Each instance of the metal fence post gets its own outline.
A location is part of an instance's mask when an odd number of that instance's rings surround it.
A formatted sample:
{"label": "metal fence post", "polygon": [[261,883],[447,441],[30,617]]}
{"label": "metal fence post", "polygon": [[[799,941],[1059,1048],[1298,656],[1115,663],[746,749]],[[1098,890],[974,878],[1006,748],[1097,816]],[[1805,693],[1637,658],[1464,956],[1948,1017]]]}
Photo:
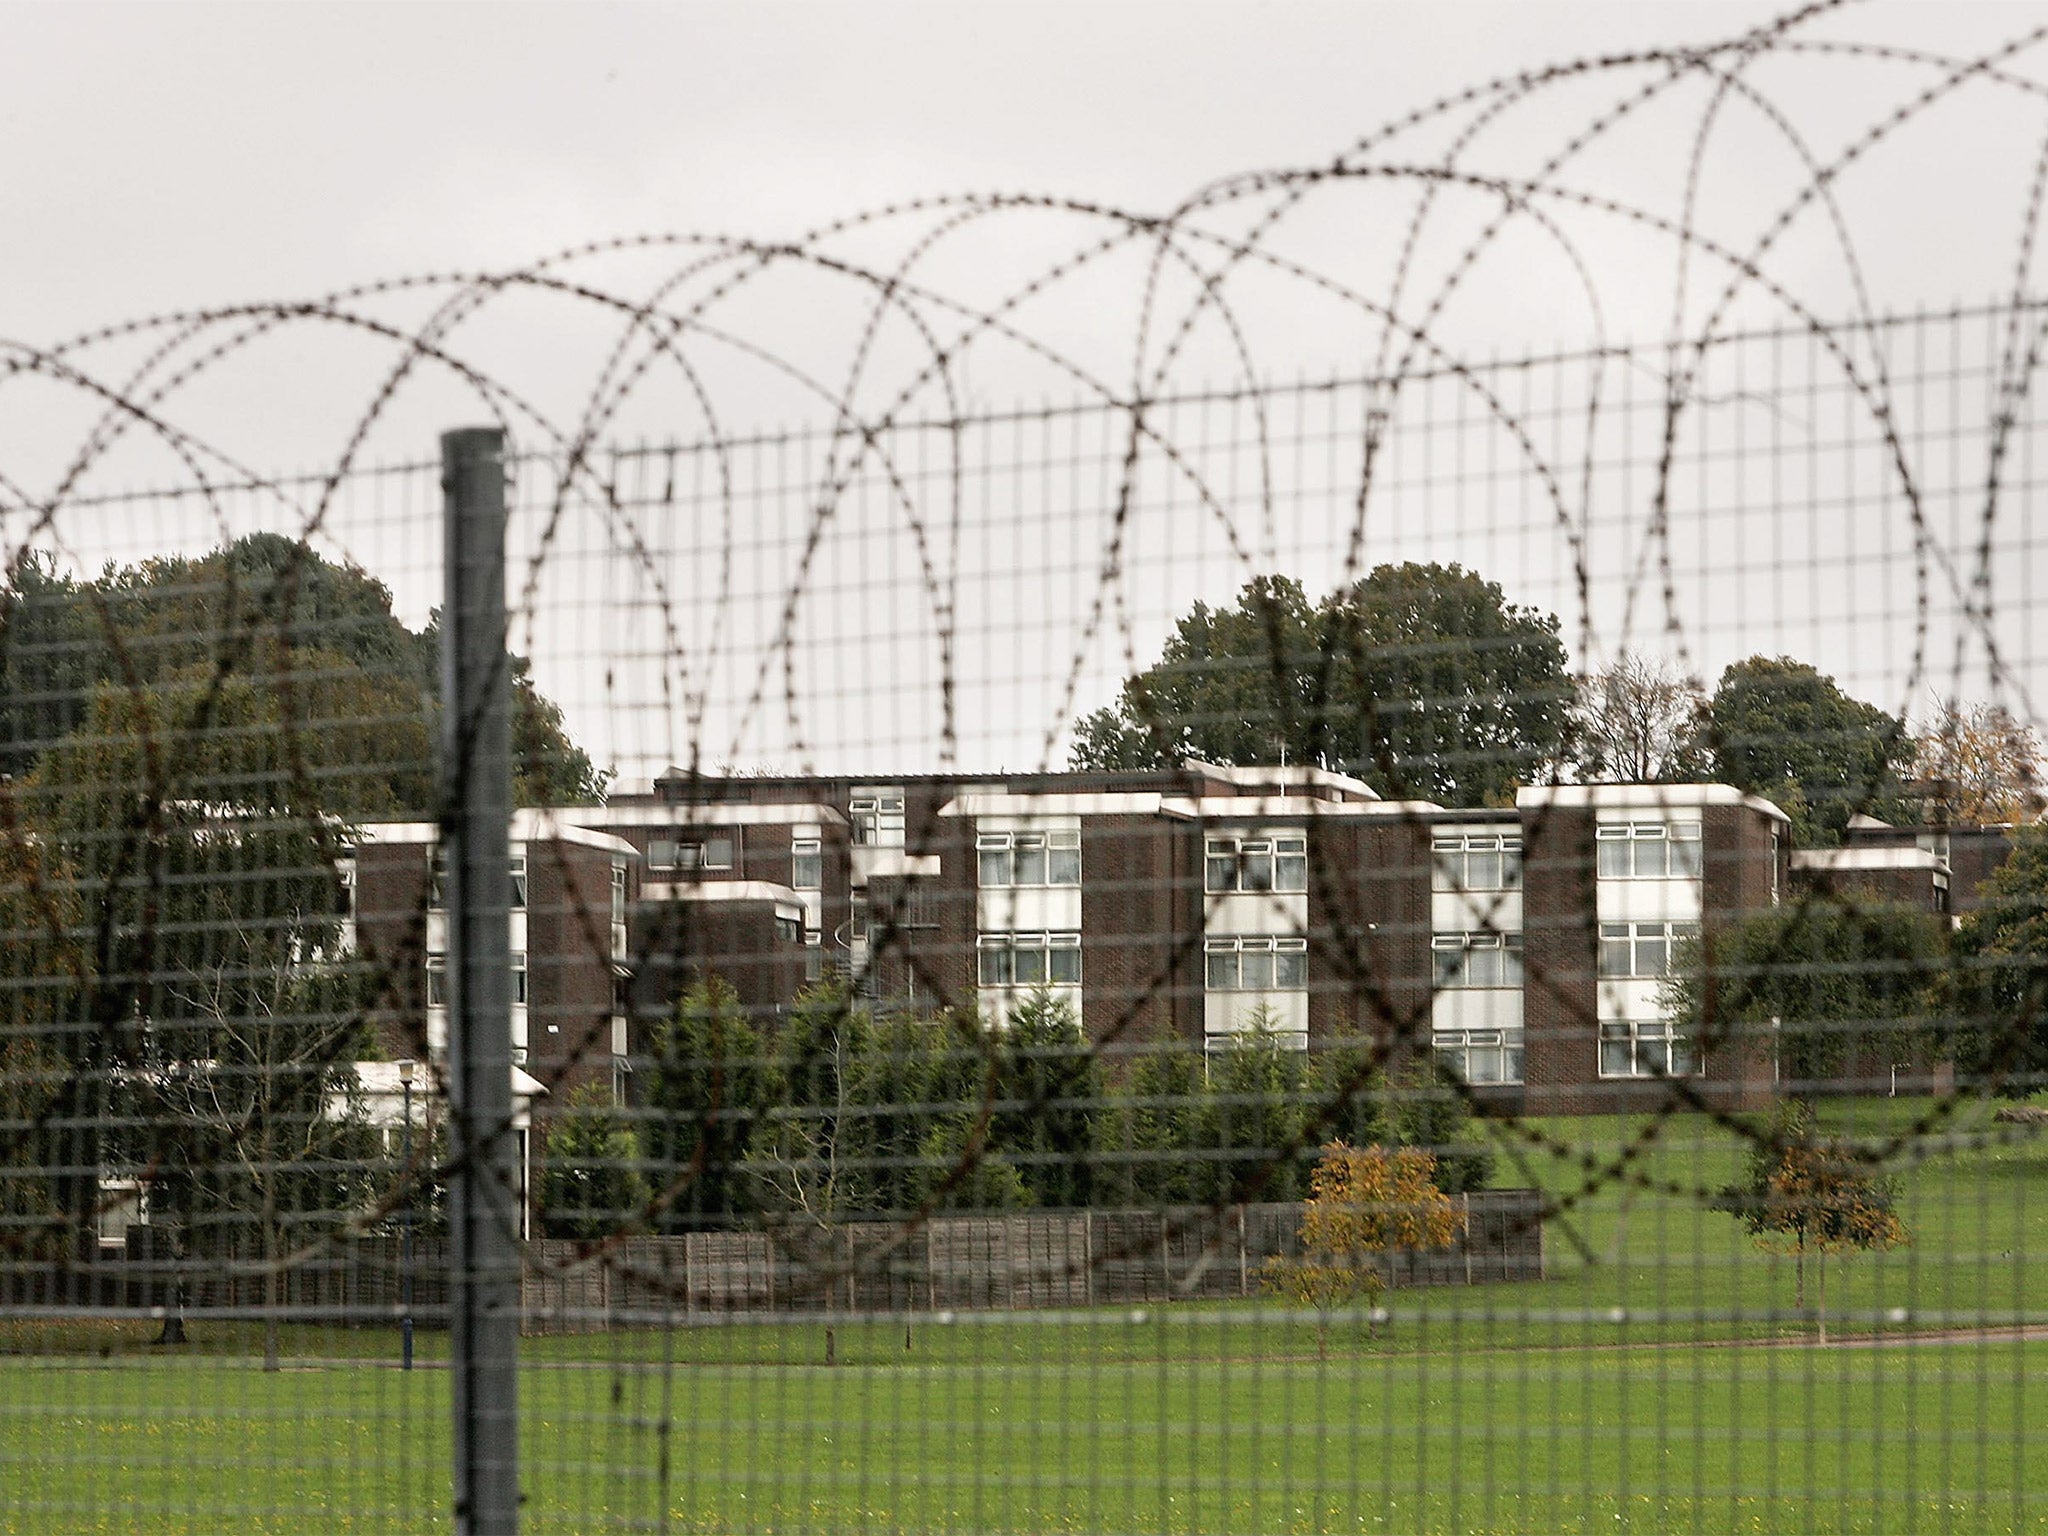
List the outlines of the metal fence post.
{"label": "metal fence post", "polygon": [[502,429],[450,431],[442,439],[446,542],[446,593],[442,620],[443,834],[448,856],[450,1076],[454,1170],[450,1188],[454,1483],[456,1530],[466,1536],[513,1536],[518,1520],[516,1375],[520,1290],[521,1175],[513,1108],[509,933],[510,698],[505,587],[506,461]]}

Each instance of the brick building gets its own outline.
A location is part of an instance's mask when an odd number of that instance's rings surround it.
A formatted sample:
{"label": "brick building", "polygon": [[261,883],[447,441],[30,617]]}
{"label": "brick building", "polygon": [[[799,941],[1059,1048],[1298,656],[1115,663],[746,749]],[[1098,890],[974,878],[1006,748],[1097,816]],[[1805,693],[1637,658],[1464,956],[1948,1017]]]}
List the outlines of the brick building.
{"label": "brick building", "polygon": [[[1672,1026],[1660,995],[1674,950],[1707,928],[1784,899],[1794,876],[1876,899],[1958,911],[2003,851],[1998,836],[1856,824],[1844,849],[1793,853],[1786,815],[1770,801],[1717,784],[1552,786],[1524,790],[1510,808],[1467,811],[1379,799],[1362,781],[1315,768],[1237,768],[1192,761],[1163,772],[862,777],[698,777],[675,771],[600,808],[518,813],[513,855],[526,880],[512,947],[525,961],[514,1039],[525,1067],[547,1089],[610,1073],[620,1085],[643,1030],[695,975],[716,971],[767,1025],[810,979],[834,970],[881,1006],[973,1008],[996,1025],[1041,986],[1071,1001],[1089,1038],[1107,1051],[1171,1038],[1214,1045],[1261,1023],[1295,1047],[1352,1039],[1411,1054],[1430,1050],[1500,1108],[1535,1113],[1641,1110],[1667,1100],[1675,1077],[1712,1105],[1753,1106],[1773,1090],[1768,1040],[1683,1038]],[[417,998],[398,987],[391,1009],[423,1008],[425,1038],[439,1048],[432,981],[438,913],[429,899],[431,827],[373,827],[356,857],[359,924],[425,911]]]}

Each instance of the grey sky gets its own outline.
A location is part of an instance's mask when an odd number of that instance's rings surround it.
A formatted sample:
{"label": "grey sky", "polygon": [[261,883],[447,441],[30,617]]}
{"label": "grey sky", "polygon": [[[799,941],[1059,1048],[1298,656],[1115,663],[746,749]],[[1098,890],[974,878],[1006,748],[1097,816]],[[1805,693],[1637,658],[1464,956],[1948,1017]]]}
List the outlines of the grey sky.
{"label": "grey sky", "polygon": [[[510,269],[565,246],[642,232],[691,231],[776,239],[889,202],[963,192],[1038,192],[1160,213],[1207,182],[1253,169],[1322,166],[1362,134],[1465,85],[1582,55],[1719,40],[1780,13],[1771,4],[1532,4],[307,5],[11,5],[0,12],[0,130],[8,147],[7,242],[0,249],[0,337],[43,346],[124,318],[254,300],[306,297],[383,278]],[[2045,113],[2040,97],[1986,87],[1944,100],[1837,184],[1862,275],[1879,310],[1984,301],[2008,289]],[[238,357],[180,398],[180,423],[262,469],[315,468],[331,459],[387,357],[303,329]],[[1444,317],[1445,338],[1476,357],[1588,343],[1595,333],[1576,275],[1543,237],[1521,229],[1499,244]],[[1754,77],[1824,161],[1939,73],[1906,63],[1810,54],[1759,64]],[[615,316],[515,304],[472,338],[481,365],[567,420],[617,332]],[[1802,180],[1784,139],[1759,113],[1726,110],[1700,187],[1702,225],[1738,251],[1764,232]],[[1586,260],[1608,339],[1661,337],[1674,301],[1671,243],[1625,221],[1553,209]],[[1406,204],[1364,184],[1313,201],[1275,243],[1288,259],[1381,293]],[[1675,209],[1703,89],[1591,146],[1563,179],[1668,215]],[[2048,22],[2048,7],[1878,4],[1821,15],[1798,35],[1969,54]],[[1291,285],[1250,278],[1238,290],[1261,378],[1357,368],[1369,339]],[[1702,612],[1691,655],[1708,671],[1750,647],[1801,648],[1889,707],[1905,706],[1896,657],[1845,622],[1818,634],[1774,610],[1751,609],[1719,635]],[[933,285],[986,304],[1085,242],[1087,220],[1014,217],[934,258]],[[1028,315],[1032,327],[1107,380],[1129,379],[1136,267],[1068,285]],[[1525,175],[1648,74],[1613,73],[1589,88],[1562,87],[1508,115],[1472,157],[1492,175]],[[836,380],[862,305],[807,278],[790,277],[744,314],[768,343]],[[20,390],[0,418],[0,457],[21,486],[47,484],[91,420],[73,403]],[[1396,537],[1376,556],[1467,559],[1528,600],[1568,607],[1555,552],[1510,555],[1483,519],[1459,537],[1435,520],[1444,542]],[[1850,311],[1849,269],[1819,218],[1806,218],[1772,250],[1772,275],[1820,314]],[[1134,599],[1141,654],[1192,596],[1228,596],[1242,570],[1162,549],[1149,595]],[[375,445],[385,457],[423,457],[440,427],[477,414],[459,390],[436,384],[409,396]],[[1073,389],[999,347],[968,357],[958,383],[976,408]],[[740,369],[713,375],[734,428],[805,419],[802,396]],[[674,720],[622,730],[618,700],[577,720],[585,735],[618,738],[621,761],[679,755]],[[2000,593],[2016,620],[2005,653],[2025,682],[2042,668],[2047,620],[2029,588]],[[1421,272],[1450,271],[1493,201],[1467,195],[1421,252]],[[418,607],[405,576],[432,548],[365,533],[347,546]],[[848,257],[886,263],[931,223],[903,220],[843,241]],[[1854,612],[1855,567],[1808,576],[1807,611]],[[696,432],[688,412],[651,400],[619,420],[628,435]],[[1313,533],[1263,535],[1304,577],[1331,568]],[[1234,360],[1205,334],[1174,379],[1207,383]],[[613,657],[541,664],[559,693],[577,694]],[[1038,733],[972,725],[997,760],[1029,756]],[[1689,319],[1718,289],[1723,270],[1701,257],[1690,270]],[[129,528],[94,547],[130,556],[175,533]],[[837,654],[866,640],[829,621],[798,643]],[[884,398],[911,354],[883,351],[865,406]],[[1083,706],[1100,702],[1118,651],[1097,647]],[[603,268],[622,291],[643,292],[661,263]],[[1010,674],[988,673],[1029,717],[1050,707]],[[931,734],[929,711],[915,710],[889,733],[899,750]],[[1423,165],[1441,133],[1403,140],[1385,158]],[[771,736],[711,747],[711,755],[777,757]],[[1063,664],[1075,643],[1064,631],[1032,638]],[[1746,301],[1738,317],[1783,321],[1780,305]],[[158,484],[140,459],[106,483]],[[826,730],[850,749],[871,718]],[[779,574],[762,573],[755,598],[771,610]],[[2037,47],[2015,55],[2020,74],[2044,73]],[[2021,539],[2013,558],[2040,564],[2039,543]]]}

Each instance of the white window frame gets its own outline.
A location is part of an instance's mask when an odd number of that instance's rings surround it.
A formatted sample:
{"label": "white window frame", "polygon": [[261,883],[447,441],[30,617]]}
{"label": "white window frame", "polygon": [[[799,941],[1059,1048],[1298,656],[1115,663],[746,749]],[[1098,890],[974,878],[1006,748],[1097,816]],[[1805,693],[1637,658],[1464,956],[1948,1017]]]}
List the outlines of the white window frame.
{"label": "white window frame", "polygon": [[448,1007],[447,978],[447,956],[441,952],[429,952],[425,958],[425,1005],[429,1008],[444,1008]]}
{"label": "white window frame", "polygon": [[[1435,1029],[1432,1033],[1432,1047],[1438,1061],[1461,1081],[1474,1086],[1521,1085],[1525,1080],[1525,1031],[1520,1027],[1499,1028]],[[1471,1071],[1475,1060],[1497,1065],[1497,1072]]]}
{"label": "white window frame", "polygon": [[[1697,920],[1667,921],[1601,921],[1598,930],[1597,974],[1605,980],[1660,979],[1671,974],[1672,957],[1680,941],[1699,938],[1700,925]],[[1653,969],[1645,964],[1652,952],[1651,946],[1661,946],[1662,958]],[[1626,947],[1626,969],[1617,968],[1618,945]]]}
{"label": "white window frame", "polygon": [[525,855],[512,855],[509,860],[510,909],[516,911],[525,909],[528,901],[527,872],[527,861]]}
{"label": "white window frame", "polygon": [[822,890],[822,840],[818,838],[795,838],[791,844],[791,888],[798,890]]}
{"label": "white window frame", "polygon": [[[1522,840],[1519,833],[1438,834],[1432,838],[1432,888],[1441,892],[1492,891],[1519,891],[1522,886]],[[1492,883],[1478,883],[1471,878],[1473,854],[1493,856],[1500,878]]]}
{"label": "white window frame", "polygon": [[878,792],[874,794],[850,797],[848,815],[855,845],[883,847],[903,845],[905,832],[904,794],[900,791]]}
{"label": "white window frame", "polygon": [[982,833],[976,837],[978,887],[984,889],[1078,887],[1081,882],[1080,832],[1076,829]]}
{"label": "white window frame", "polygon": [[1676,821],[1640,821],[1601,823],[1596,828],[1596,876],[1601,879],[1700,879],[1703,867],[1701,824],[1698,820]]}
{"label": "white window frame", "polygon": [[[647,858],[649,869],[673,872],[728,871],[736,867],[738,856],[738,838],[732,829],[707,830],[694,828],[678,830],[662,836],[650,838]],[[713,856],[722,844],[722,860]]]}
{"label": "white window frame", "polygon": [[[1079,988],[1082,980],[1080,936],[1077,932],[981,933],[977,939],[977,982],[981,987],[1035,990],[1040,987]],[[1036,968],[1040,979],[1019,978],[1018,955],[1043,956]],[[1056,959],[1067,975],[1055,978],[1052,973]]]}
{"label": "white window frame", "polygon": [[1432,935],[1433,985],[1440,990],[1489,990],[1520,989],[1525,983],[1522,932],[1491,929],[1487,930],[1437,932]]}
{"label": "white window frame", "polygon": [[527,953],[522,950],[514,950],[510,952],[511,992],[510,1001],[515,1005],[526,1005],[529,1001],[529,983]]}
{"label": "white window frame", "polygon": [[1207,894],[1289,894],[1307,891],[1306,834],[1278,833],[1256,836],[1227,834],[1205,836],[1204,887]]}
{"label": "white window frame", "polygon": [[[1693,1051],[1689,1037],[1670,1019],[1651,1018],[1623,1020],[1602,1020],[1599,1024],[1597,1076],[1609,1080],[1652,1080],[1703,1076],[1705,1069],[1704,1059]],[[1686,1063],[1682,1071],[1672,1071],[1668,1065],[1673,1055],[1683,1051]]]}
{"label": "white window frame", "polygon": [[[1263,993],[1305,991],[1307,984],[1305,938],[1274,936],[1213,936],[1204,940],[1204,979],[1205,991]],[[1283,971],[1293,971],[1295,979],[1283,979]]]}

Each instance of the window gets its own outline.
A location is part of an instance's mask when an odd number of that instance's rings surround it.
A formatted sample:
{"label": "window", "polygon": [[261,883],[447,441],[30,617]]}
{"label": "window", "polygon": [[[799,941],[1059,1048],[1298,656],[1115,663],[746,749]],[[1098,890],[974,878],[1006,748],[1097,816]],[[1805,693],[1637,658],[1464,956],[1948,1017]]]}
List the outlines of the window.
{"label": "window", "polygon": [[651,869],[667,871],[722,870],[734,868],[735,841],[730,833],[688,834],[650,838],[647,863]]}
{"label": "window", "polygon": [[1605,922],[1600,925],[1599,975],[1610,978],[1658,978],[1669,974],[1675,947],[1682,941],[1697,938],[1700,930],[1698,922]]}
{"label": "window", "polygon": [[1770,886],[1770,902],[1773,907],[1781,903],[1780,878],[1780,833],[1774,825],[1769,834]]}
{"label": "window", "polygon": [[527,956],[524,951],[512,951],[510,955],[511,975],[511,1002],[516,1005],[523,1005],[529,1002]]}
{"label": "window", "polygon": [[1433,1032],[1433,1046],[1439,1062],[1466,1084],[1487,1084],[1520,1083],[1524,1080],[1524,1032],[1518,1028],[1504,1029],[1438,1030]]}
{"label": "window", "polygon": [[437,849],[429,853],[429,885],[428,906],[434,910],[442,910],[446,904],[446,890],[448,883],[448,867],[445,853]]}
{"label": "window", "polygon": [[510,879],[510,906],[512,910],[524,910],[527,905],[527,869],[525,856],[513,856],[509,861]]}
{"label": "window", "polygon": [[903,846],[905,832],[904,797],[900,791],[876,791],[872,793],[854,795],[849,801],[849,816],[853,843],[866,846]]}
{"label": "window", "polygon": [[1695,1060],[1689,1041],[1667,1020],[1604,1022],[1600,1023],[1599,1076],[1606,1078],[1672,1077],[1698,1075],[1703,1065]]}
{"label": "window", "polygon": [[982,888],[1078,886],[1080,882],[1080,836],[1077,830],[1062,831],[991,833],[977,836],[978,882]]}
{"label": "window", "polygon": [[803,931],[799,920],[778,915],[774,920],[775,935],[778,941],[794,945],[802,941]]}
{"label": "window", "polygon": [[428,1007],[445,1008],[448,1004],[446,980],[446,956],[440,953],[429,953],[426,958],[425,966],[426,976],[426,1003]]}
{"label": "window", "polygon": [[800,890],[816,890],[822,888],[822,862],[821,841],[817,838],[792,840],[792,888]]}
{"label": "window", "polygon": [[1257,991],[1298,990],[1306,987],[1306,940],[1298,938],[1260,937],[1222,937],[1205,939],[1205,983],[1207,990]]}
{"label": "window", "polygon": [[1306,836],[1295,835],[1263,838],[1213,837],[1206,838],[1205,889],[1211,893],[1248,892],[1302,892],[1306,890]]}
{"label": "window", "polygon": [[1434,890],[1445,891],[1519,890],[1522,882],[1521,838],[1518,833],[1441,835],[1432,840]]}
{"label": "window", "polygon": [[1638,822],[1603,824],[1596,829],[1597,871],[1600,878],[1698,878],[1701,873],[1701,829],[1698,821],[1678,822]]}
{"label": "window", "polygon": [[1524,977],[1522,933],[1491,931],[1439,932],[1432,939],[1436,986],[1447,988],[1492,988],[1521,987]]}
{"label": "window", "polygon": [[1076,933],[981,934],[977,943],[979,980],[982,986],[1073,986],[1081,984],[1080,935]]}

